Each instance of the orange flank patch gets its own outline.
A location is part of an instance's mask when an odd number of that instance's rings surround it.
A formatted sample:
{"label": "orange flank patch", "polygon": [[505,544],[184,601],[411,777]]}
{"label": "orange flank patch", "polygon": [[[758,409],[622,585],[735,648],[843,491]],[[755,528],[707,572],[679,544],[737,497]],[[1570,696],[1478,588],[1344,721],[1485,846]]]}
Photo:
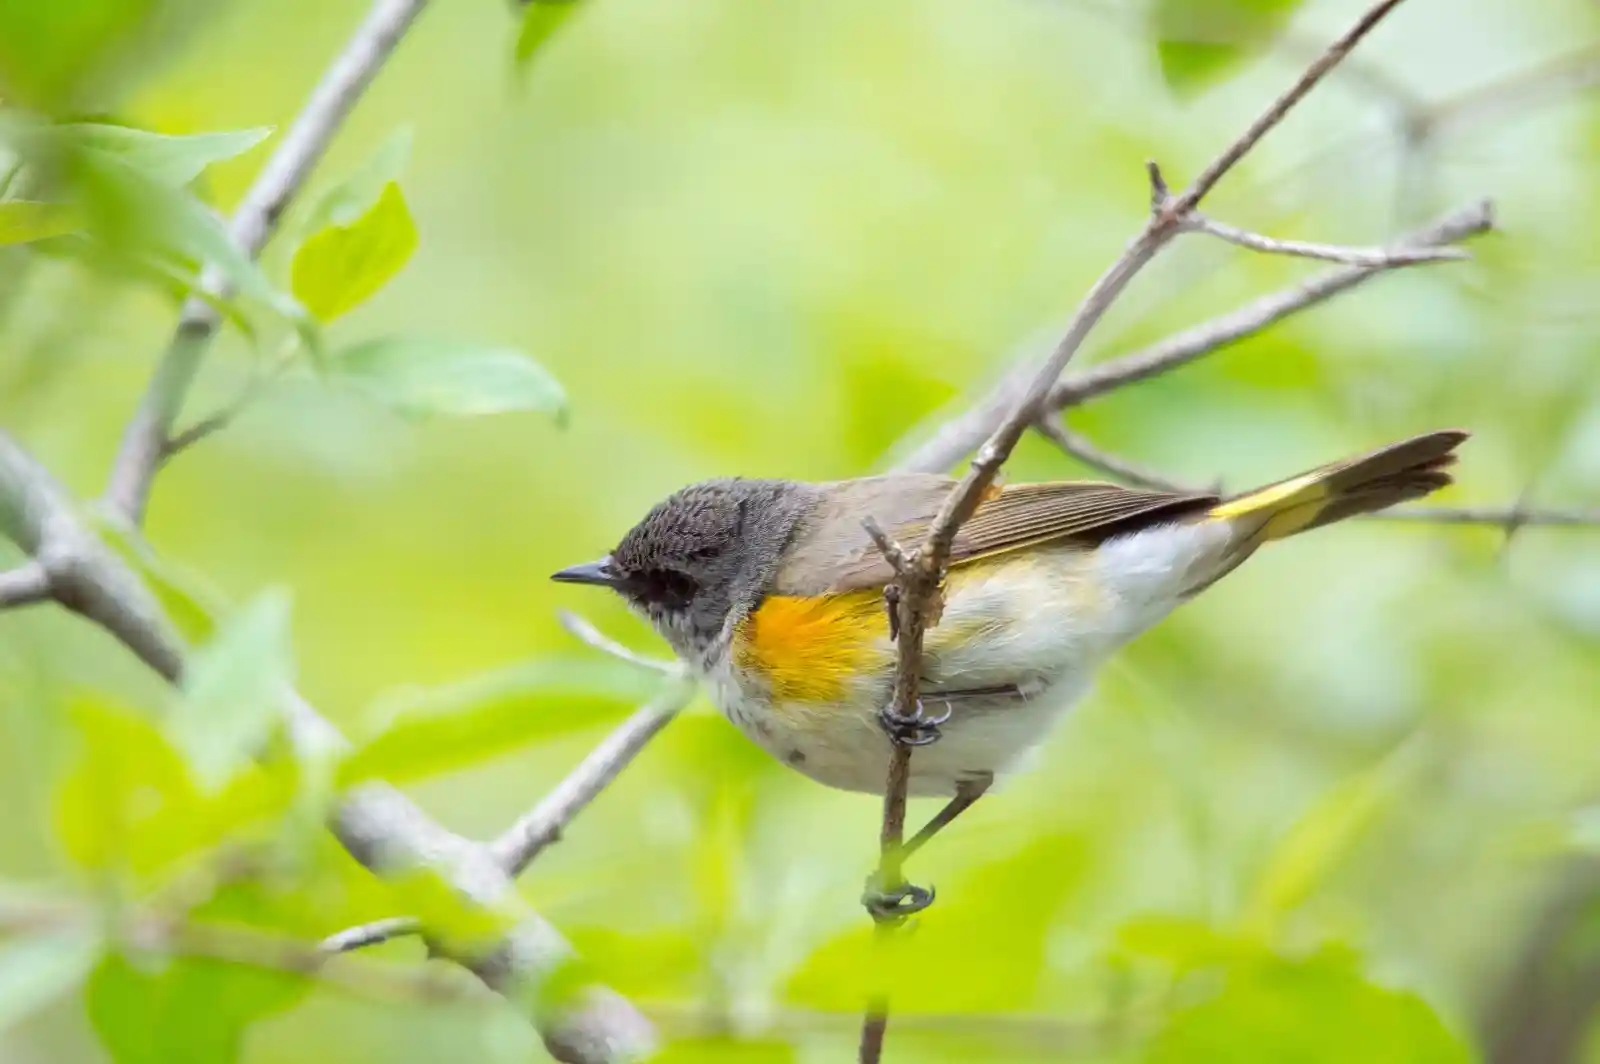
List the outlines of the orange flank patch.
{"label": "orange flank patch", "polygon": [[880,642],[887,636],[887,617],[882,594],[877,588],[840,594],[811,597],[770,596],[740,624],[736,637],[738,667],[764,677],[775,700],[826,703],[847,698],[852,679],[862,670],[879,668],[887,661]]}

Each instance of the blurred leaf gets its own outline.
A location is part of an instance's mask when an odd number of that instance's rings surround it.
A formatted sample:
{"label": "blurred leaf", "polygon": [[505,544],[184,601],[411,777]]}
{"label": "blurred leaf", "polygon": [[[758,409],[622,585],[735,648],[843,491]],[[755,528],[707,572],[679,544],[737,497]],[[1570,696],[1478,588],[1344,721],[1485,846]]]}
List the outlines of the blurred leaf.
{"label": "blurred leaf", "polygon": [[[231,964],[187,957],[162,957],[141,954],[106,956],[91,978],[86,993],[87,1014],[116,1064],[216,1064],[237,1059],[246,1030],[251,1023],[286,1010],[303,997],[312,984],[302,976],[261,966]],[[271,934],[287,934],[305,941],[321,933],[314,912],[302,892],[275,890],[254,880],[227,884],[191,911],[189,933],[203,937],[208,927],[254,929]]]}
{"label": "blurred leaf", "polygon": [[216,618],[228,609],[226,601],[197,574],[157,554],[139,532],[128,528],[125,522],[94,513],[91,521],[102,541],[141,577],[185,639],[195,644],[212,639],[216,630]]}
{"label": "blurred leaf", "polygon": [[245,1033],[251,1023],[292,1006],[306,991],[309,984],[303,977],[262,967],[238,965],[184,957],[131,959],[116,954],[103,960],[89,980],[85,997],[89,1018],[105,1049],[116,1064],[228,1064],[239,1059]]}
{"label": "blurred leaf", "polygon": [[669,929],[627,932],[611,927],[580,927],[563,925],[576,950],[596,971],[600,980],[626,996],[657,1000],[689,1000],[704,991],[708,949],[704,936],[690,929]]}
{"label": "blurred leaf", "polygon": [[515,64],[520,67],[526,64],[545,44],[565,22],[579,6],[579,0],[529,0],[525,3],[514,51]]}
{"label": "blurred leaf", "polygon": [[303,228],[306,232],[315,232],[331,225],[348,225],[369,209],[387,185],[396,180],[406,164],[412,146],[412,129],[403,125],[382,143],[372,157],[343,181],[318,197],[308,214]]}
{"label": "blurred leaf", "polygon": [[1013,854],[983,866],[959,884],[939,884],[938,905],[916,924],[914,934],[891,935],[887,949],[864,920],[822,946],[791,976],[785,999],[801,1006],[831,1011],[857,1010],[881,985],[917,987],[900,1010],[922,1014],[1014,1011],[1033,999],[1042,973],[1047,969],[1050,934],[1063,899],[1082,883],[1087,864],[1084,840],[1076,835],[1046,833]]}
{"label": "blurred leaf", "polygon": [[137,825],[169,804],[182,804],[194,793],[183,761],[150,722],[137,714],[85,698],[70,705],[69,711],[80,741],[79,755],[59,785],[54,807],[57,838],[71,860],[85,868],[101,870],[122,865],[129,855],[131,834]]}
{"label": "blurred leaf", "polygon": [[0,946],[0,1033],[69,992],[81,982],[95,964],[101,948],[100,936],[91,928],[68,927],[11,939]]}
{"label": "blurred leaf", "polygon": [[1304,0],[1156,0],[1151,12],[1158,59],[1163,77],[1171,88],[1181,93],[1194,92],[1222,78],[1267,45]]}
{"label": "blurred leaf", "polygon": [[416,249],[418,241],[416,228],[398,184],[390,180],[381,190],[375,202],[364,214],[347,224],[333,223],[311,235],[295,252],[291,265],[291,290],[318,321],[327,322],[341,316],[371,297],[402,269]]}
{"label": "blurred leaf", "polygon": [[1262,955],[1265,947],[1261,944],[1244,939],[1199,920],[1166,916],[1147,916],[1130,919],[1117,928],[1117,948],[1128,955],[1162,961],[1179,971],[1230,963]]}
{"label": "blurred leaf", "polygon": [[175,187],[187,186],[211,163],[235,157],[249,151],[272,133],[271,127],[182,135],[167,135],[131,127],[94,123],[63,124],[56,129],[82,147],[116,157],[156,181]]}
{"label": "blurred leaf", "polygon": [[478,763],[532,742],[588,728],[615,718],[621,707],[650,696],[650,678],[607,662],[552,660],[494,672],[438,688],[398,691],[387,696],[379,714],[388,721],[387,727],[348,756],[338,772],[341,787],[376,776],[398,783]]}
{"label": "blurred leaf", "polygon": [[384,878],[394,912],[413,916],[426,928],[429,939],[440,944],[446,953],[479,953],[504,937],[518,919],[516,894],[502,898],[499,904],[485,905],[468,897],[433,869],[417,869]]}
{"label": "blurred leaf", "polygon": [[255,262],[243,253],[214,212],[187,190],[163,183],[114,154],[88,148],[79,153],[79,174],[91,233],[123,253],[156,252],[176,255],[200,263],[214,264],[235,288],[290,318],[299,317],[300,310],[269,284]]}
{"label": "blurred leaf", "polygon": [[566,410],[566,396],[560,384],[536,361],[516,350],[413,337],[397,337],[370,341],[336,353],[330,358],[329,372],[403,413],[418,416],[434,414],[468,416],[520,411],[548,411],[563,420]]}
{"label": "blurred leaf", "polygon": [[1343,781],[1312,805],[1280,840],[1260,873],[1247,908],[1247,922],[1268,937],[1278,917],[1301,904],[1324,883],[1396,797],[1400,784],[1414,765],[1421,744],[1414,739],[1402,743],[1372,768]]}
{"label": "blurred leaf", "polygon": [[72,205],[64,203],[13,200],[0,203],[0,245],[29,243],[76,231],[83,226],[82,212]]}
{"label": "blurred leaf", "polygon": [[229,838],[237,838],[242,828],[280,815],[295,799],[299,765],[287,759],[268,772],[254,769],[235,778],[226,788],[210,796],[200,794],[183,759],[148,718],[92,699],[80,699],[68,708],[79,739],[79,752],[55,790],[54,821],[58,843],[74,863],[92,870],[123,869],[139,877],[161,870],[179,859]]}
{"label": "blurred leaf", "polygon": [[1471,1057],[1464,1043],[1450,1032],[1426,1002],[1415,994],[1381,987],[1363,976],[1347,956],[1325,954],[1306,960],[1243,965],[1228,972],[1220,993],[1178,1013],[1154,1040],[1144,1060],[1149,1064],[1190,1064],[1197,1061],[1245,1060],[1319,1064],[1468,1064]]}
{"label": "blurred leaf", "polygon": [[257,597],[223,622],[212,641],[198,648],[190,657],[182,682],[182,695],[168,721],[169,734],[185,756],[195,779],[205,791],[216,792],[259,752],[275,724],[292,677],[288,594],[272,589]]}
{"label": "blurred leaf", "polygon": [[45,111],[70,104],[80,92],[82,82],[90,82],[113,66],[119,54],[160,9],[161,0],[0,0],[0,91],[8,101],[18,101]]}

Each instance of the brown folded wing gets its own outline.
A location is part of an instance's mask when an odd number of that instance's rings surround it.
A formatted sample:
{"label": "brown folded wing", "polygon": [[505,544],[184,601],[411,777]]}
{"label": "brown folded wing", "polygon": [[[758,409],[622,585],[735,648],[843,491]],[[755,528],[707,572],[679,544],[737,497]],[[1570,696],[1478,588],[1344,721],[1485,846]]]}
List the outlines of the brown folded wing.
{"label": "brown folded wing", "polygon": [[[881,586],[892,578],[892,570],[864,532],[862,519],[870,514],[899,542],[909,549],[921,543],[941,503],[954,483],[950,478],[924,475],[891,475],[825,485],[826,502],[797,532],[774,589],[783,594],[815,594]],[[1069,542],[1091,547],[1110,536],[1208,509],[1219,501],[1216,495],[1171,493],[1128,488],[1099,482],[1063,482],[1006,487],[993,493],[958,531],[951,553],[951,565],[960,565],[1007,551],[1044,543]]]}

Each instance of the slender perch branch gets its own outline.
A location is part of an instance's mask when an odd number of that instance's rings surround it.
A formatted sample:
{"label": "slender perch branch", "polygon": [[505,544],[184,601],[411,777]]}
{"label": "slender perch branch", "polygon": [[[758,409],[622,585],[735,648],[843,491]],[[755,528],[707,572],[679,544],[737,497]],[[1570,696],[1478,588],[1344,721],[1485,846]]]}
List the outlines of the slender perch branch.
{"label": "slender perch branch", "polygon": [[[260,253],[291,200],[297,195],[344,120],[426,4],[427,0],[378,0],[326,72],[230,220],[230,235],[248,256]],[[208,300],[193,296],[184,303],[176,331],[138,409],[125,430],[106,490],[106,503],[136,526],[142,523],[154,474],[168,451],[171,431],[210,342],[221,325],[221,316]],[[219,271],[209,268],[202,273],[201,288],[213,298],[225,293],[227,285]]]}

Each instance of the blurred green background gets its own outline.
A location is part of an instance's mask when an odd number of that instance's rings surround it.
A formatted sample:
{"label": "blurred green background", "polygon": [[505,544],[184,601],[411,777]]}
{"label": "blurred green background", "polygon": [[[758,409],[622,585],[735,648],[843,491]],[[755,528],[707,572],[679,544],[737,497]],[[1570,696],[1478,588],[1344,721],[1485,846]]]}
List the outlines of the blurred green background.
{"label": "blurred green background", "polygon": [[[517,13],[493,0],[433,4],[363,101],[312,182],[328,189],[408,126],[411,156],[400,177],[421,241],[395,282],[328,330],[335,345],[391,334],[462,337],[530,353],[566,388],[570,414],[409,420],[301,371],[271,385],[234,426],[175,461],[156,486],[147,534],[161,556],[240,602],[273,585],[290,590],[297,680],[309,698],[358,738],[420,718],[423,741],[386,764],[422,805],[455,830],[490,837],[528,808],[651,687],[561,631],[555,611],[574,608],[641,651],[665,650],[610,597],[549,583],[549,572],[601,553],[661,495],[708,475],[845,477],[884,467],[895,447],[1050,336],[1143,220],[1146,157],[1185,183],[1364,6],[1342,0],[1282,4],[1288,22],[1241,63],[1198,85],[1166,66],[1145,4],[1064,0],[586,0],[523,69],[513,67]],[[1279,545],[1130,648],[1027,770],[915,860],[941,899],[904,943],[887,1061],[1600,1061],[1589,1031],[1600,994],[1595,799],[1600,775],[1600,530],[1492,530],[1367,521]],[[1216,191],[1212,215],[1275,235],[1367,245],[1489,195],[1503,231],[1473,243],[1475,261],[1393,274],[1190,368],[1097,401],[1070,419],[1099,443],[1183,477],[1241,487],[1433,427],[1471,428],[1451,503],[1589,506],[1600,500],[1600,107],[1582,85],[1529,96],[1504,81],[1590,48],[1600,17],[1582,0],[1412,0]],[[878,802],[822,789],[766,759],[702,702],[675,722],[524,877],[520,888],[611,983],[699,1042],[685,1059],[746,1062],[852,1060],[860,1005],[874,979],[858,888],[874,857]],[[171,300],[147,286],[11,246],[0,264],[0,421],[83,497],[93,496],[175,318]],[[122,65],[99,55],[79,109],[171,134],[285,125],[365,8],[354,0],[243,0],[163,9]],[[118,645],[54,607],[0,614],[0,879],[107,889],[69,854],[60,797],[77,764],[84,698],[154,710],[169,697]],[[117,1061],[545,1060],[533,1033],[495,999],[420,1005],[319,984],[253,1013],[240,1042],[186,1028],[233,1006],[203,978],[157,1019],[179,1033],[117,1054]],[[1090,341],[1083,363],[1114,355],[1303,277],[1313,268],[1188,237],[1147,270]],[[0,1034],[0,1059],[19,1064],[110,1060],[74,991]],[[313,862],[293,930],[324,935],[362,912],[358,872]],[[235,392],[256,356],[231,329],[217,345],[187,410],[195,418]],[[209,168],[197,188],[223,209],[235,203],[277,140]],[[1086,474],[1040,440],[1027,440],[1006,471],[1012,481]],[[1442,115],[1426,144],[1406,146],[1405,115]],[[371,957],[421,964],[422,947],[405,940]],[[288,253],[273,248],[267,276],[285,284]],[[30,0],[14,0],[0,18],[27,23]]]}

